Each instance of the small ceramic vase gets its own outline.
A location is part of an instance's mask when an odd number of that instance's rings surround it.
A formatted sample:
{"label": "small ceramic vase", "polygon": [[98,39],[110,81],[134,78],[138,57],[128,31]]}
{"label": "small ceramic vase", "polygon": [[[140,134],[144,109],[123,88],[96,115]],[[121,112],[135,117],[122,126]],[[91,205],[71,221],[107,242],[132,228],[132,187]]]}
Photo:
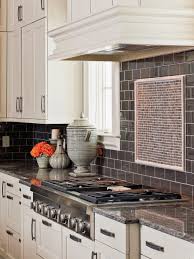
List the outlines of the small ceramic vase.
{"label": "small ceramic vase", "polygon": [[63,147],[63,141],[62,139],[58,139],[57,142],[57,148],[55,152],[51,157],[49,161],[50,164],[52,168],[57,169],[63,169],[67,168],[70,164],[70,160],[66,153],[65,152],[64,148]]}
{"label": "small ceramic vase", "polygon": [[49,157],[45,156],[41,156],[36,158],[39,168],[42,169],[48,168],[49,164]]}

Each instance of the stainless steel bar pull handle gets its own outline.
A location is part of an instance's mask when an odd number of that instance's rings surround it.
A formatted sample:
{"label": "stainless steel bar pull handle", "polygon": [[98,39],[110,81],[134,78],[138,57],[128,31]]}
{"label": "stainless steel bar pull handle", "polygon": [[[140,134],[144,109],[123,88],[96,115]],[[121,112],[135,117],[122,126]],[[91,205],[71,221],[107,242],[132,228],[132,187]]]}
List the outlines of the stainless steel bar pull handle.
{"label": "stainless steel bar pull handle", "polygon": [[5,193],[5,189],[4,188],[6,184],[7,183],[3,181],[2,184],[2,198],[5,198],[6,197]]}
{"label": "stainless steel bar pull handle", "polygon": [[16,100],[16,112],[19,112],[19,97],[17,97]]}
{"label": "stainless steel bar pull handle", "polygon": [[104,229],[100,229],[100,233],[106,236],[110,237],[115,238],[115,234]]}
{"label": "stainless steel bar pull handle", "polygon": [[7,183],[7,186],[13,188],[14,187],[13,184]]}
{"label": "stainless steel bar pull handle", "polygon": [[11,236],[13,236],[13,233],[11,231],[7,230],[6,229],[6,233]]}
{"label": "stainless steel bar pull handle", "polygon": [[23,194],[23,198],[29,200],[31,200],[31,196],[30,196]]}
{"label": "stainless steel bar pull handle", "polygon": [[164,252],[164,247],[160,246],[157,245],[151,242],[146,241],[146,246],[152,249],[160,252]]}
{"label": "stainless steel bar pull handle", "polygon": [[22,114],[23,111],[23,99],[24,98],[20,97],[20,108],[19,109]]}
{"label": "stainless steel bar pull handle", "polygon": [[[36,240],[36,234],[35,236],[34,231],[36,227],[36,220],[32,219],[31,224],[31,238],[33,240],[31,241]],[[36,231],[35,230],[35,232],[36,232]]]}
{"label": "stainless steel bar pull handle", "polygon": [[41,0],[41,9],[44,10],[45,10],[45,0]]}
{"label": "stainless steel bar pull handle", "polygon": [[46,110],[45,105],[45,97],[43,94],[41,97],[41,112],[44,113],[45,113]]}
{"label": "stainless steel bar pull handle", "polygon": [[81,243],[83,241],[81,239],[75,236],[70,234],[70,239],[76,242]]}
{"label": "stainless steel bar pull handle", "polygon": [[52,224],[44,220],[42,220],[42,223],[47,226],[50,227],[52,227]]}
{"label": "stainless steel bar pull handle", "polygon": [[18,21],[23,21],[23,6],[21,5],[19,6],[18,7]]}

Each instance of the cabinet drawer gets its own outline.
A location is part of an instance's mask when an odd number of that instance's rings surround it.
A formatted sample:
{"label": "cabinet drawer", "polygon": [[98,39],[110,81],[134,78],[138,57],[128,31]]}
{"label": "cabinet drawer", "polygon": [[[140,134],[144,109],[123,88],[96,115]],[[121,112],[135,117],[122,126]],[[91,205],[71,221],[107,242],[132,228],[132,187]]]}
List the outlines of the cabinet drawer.
{"label": "cabinet drawer", "polygon": [[33,192],[30,191],[30,187],[24,185],[20,185],[21,193],[21,201],[22,205],[24,205],[30,207],[31,207],[31,203],[33,200]]}
{"label": "cabinet drawer", "polygon": [[141,226],[141,254],[149,258],[166,259],[172,258],[181,259],[188,258],[188,259],[192,258],[191,255],[193,253],[194,245],[189,242],[183,240],[172,236],[154,229],[145,226]]}
{"label": "cabinet drawer", "polygon": [[6,230],[7,238],[7,255],[11,258],[17,259],[21,259],[21,239],[20,235],[19,235],[14,231],[11,229],[7,228]]}
{"label": "cabinet drawer", "polygon": [[131,258],[129,254],[124,254],[112,248],[97,241],[95,243],[95,251],[97,252],[98,256],[97,258],[104,259],[131,259],[129,258],[133,259],[137,259],[135,258]]}
{"label": "cabinet drawer", "polygon": [[100,215],[96,214],[95,217],[95,236],[96,240],[111,247],[124,253],[129,253],[129,243],[130,245],[129,229],[130,225],[126,225],[115,221]]}
{"label": "cabinet drawer", "polygon": [[20,190],[19,183],[19,179],[9,176],[6,176],[6,192],[8,192],[15,195],[20,196]]}

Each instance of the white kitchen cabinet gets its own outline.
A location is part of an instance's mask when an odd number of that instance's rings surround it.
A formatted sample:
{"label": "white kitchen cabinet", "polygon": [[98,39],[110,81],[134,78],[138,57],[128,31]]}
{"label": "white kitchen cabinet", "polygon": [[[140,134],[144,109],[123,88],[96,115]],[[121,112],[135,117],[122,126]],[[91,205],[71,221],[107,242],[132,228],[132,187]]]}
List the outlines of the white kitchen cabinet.
{"label": "white kitchen cabinet", "polygon": [[109,9],[113,7],[113,1],[111,0],[105,0],[107,1],[101,0],[91,0],[91,12],[94,13],[102,12],[103,11]]}
{"label": "white kitchen cabinet", "polygon": [[93,257],[94,249],[94,241],[91,240],[78,234],[71,230],[64,227],[62,229],[63,249],[63,259],[74,259],[79,257],[79,259],[95,259],[94,255]]}
{"label": "white kitchen cabinet", "polygon": [[21,31],[20,29],[12,32],[8,32],[8,53],[7,60],[8,58],[7,73],[7,117],[10,118],[21,118],[22,113],[21,112],[21,98],[22,94],[21,89],[21,49],[22,45],[21,44]]}
{"label": "white kitchen cabinet", "polygon": [[89,16],[91,13],[91,0],[81,0],[83,1],[77,0],[71,0],[71,21],[73,22],[78,21]]}
{"label": "white kitchen cabinet", "polygon": [[23,28],[22,29],[22,118],[29,119],[36,119],[38,120],[46,118],[46,106],[47,98],[46,93],[47,61],[47,44],[46,23],[46,19],[42,19]]}
{"label": "white kitchen cabinet", "polygon": [[37,254],[41,257],[45,258],[46,259],[62,259],[62,233],[61,226],[58,224],[46,218],[42,217],[39,215],[37,215],[37,224],[36,222],[37,237],[36,241],[37,245]]}
{"label": "white kitchen cabinet", "polygon": [[134,259],[128,255],[130,254],[124,254],[108,246],[97,241],[95,243],[95,253],[97,253],[97,258],[100,259]]}
{"label": "white kitchen cabinet", "polygon": [[5,180],[2,173],[1,175],[0,173],[0,249],[4,252],[6,252],[6,222],[7,214],[6,216],[7,208],[6,189],[6,184]]}
{"label": "white kitchen cabinet", "polygon": [[7,0],[0,0],[0,31],[6,31],[7,29]]}
{"label": "white kitchen cabinet", "polygon": [[193,259],[194,257],[194,244],[167,234],[157,230],[150,228],[146,226],[141,226],[141,253],[142,255],[152,259],[167,259],[171,258],[182,259]]}
{"label": "white kitchen cabinet", "polygon": [[22,219],[21,217],[22,223],[22,230],[21,234],[22,246],[22,259],[37,259],[41,258],[37,255],[36,242],[36,215],[33,210],[24,205],[22,208]]}
{"label": "white kitchen cabinet", "polygon": [[47,106],[48,104],[47,112],[48,110],[47,119],[47,123],[52,123],[56,124],[61,123],[69,124],[75,119],[80,117],[80,113],[83,109],[83,72],[82,74],[83,68],[83,63],[78,61],[48,61],[48,101]]}
{"label": "white kitchen cabinet", "polygon": [[8,31],[12,31],[32,23],[42,18],[46,17],[47,13],[47,0],[34,0],[28,1],[30,0],[8,0]]}
{"label": "white kitchen cabinet", "polygon": [[123,224],[121,223],[101,215],[97,214],[95,214],[95,241],[99,242],[102,244],[106,245],[111,248],[118,251],[126,256],[127,255],[129,254],[129,257],[135,259],[139,259],[139,225],[137,224]]}
{"label": "white kitchen cabinet", "polygon": [[7,254],[10,259],[21,259],[21,240],[20,235],[11,229],[10,228],[6,228],[7,240]]}
{"label": "white kitchen cabinet", "polygon": [[7,58],[7,33],[5,32],[0,32],[0,87],[0,116],[1,118],[5,118],[6,116],[6,76]]}

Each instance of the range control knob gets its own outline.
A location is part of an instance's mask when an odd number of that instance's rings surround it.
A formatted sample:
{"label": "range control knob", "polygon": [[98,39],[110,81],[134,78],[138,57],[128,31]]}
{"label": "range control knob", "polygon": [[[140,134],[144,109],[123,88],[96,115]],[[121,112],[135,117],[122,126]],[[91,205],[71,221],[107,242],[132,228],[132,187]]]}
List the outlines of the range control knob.
{"label": "range control knob", "polygon": [[68,222],[69,223],[69,227],[72,229],[75,229],[77,223],[77,219],[73,217],[74,218],[70,218]]}
{"label": "range control knob", "polygon": [[70,222],[71,214],[63,213],[62,213],[60,215],[60,223],[65,225],[69,225],[67,226],[70,227]]}
{"label": "range control knob", "polygon": [[43,205],[42,214],[47,217],[48,213],[49,205],[47,204],[45,204]]}
{"label": "range control knob", "polygon": [[57,210],[54,208],[53,207],[50,211],[50,216],[53,220],[54,219],[57,217]]}
{"label": "range control knob", "polygon": [[36,206],[37,202],[36,201],[32,201],[34,202],[31,202],[31,210],[32,208],[35,212],[36,210]]}

